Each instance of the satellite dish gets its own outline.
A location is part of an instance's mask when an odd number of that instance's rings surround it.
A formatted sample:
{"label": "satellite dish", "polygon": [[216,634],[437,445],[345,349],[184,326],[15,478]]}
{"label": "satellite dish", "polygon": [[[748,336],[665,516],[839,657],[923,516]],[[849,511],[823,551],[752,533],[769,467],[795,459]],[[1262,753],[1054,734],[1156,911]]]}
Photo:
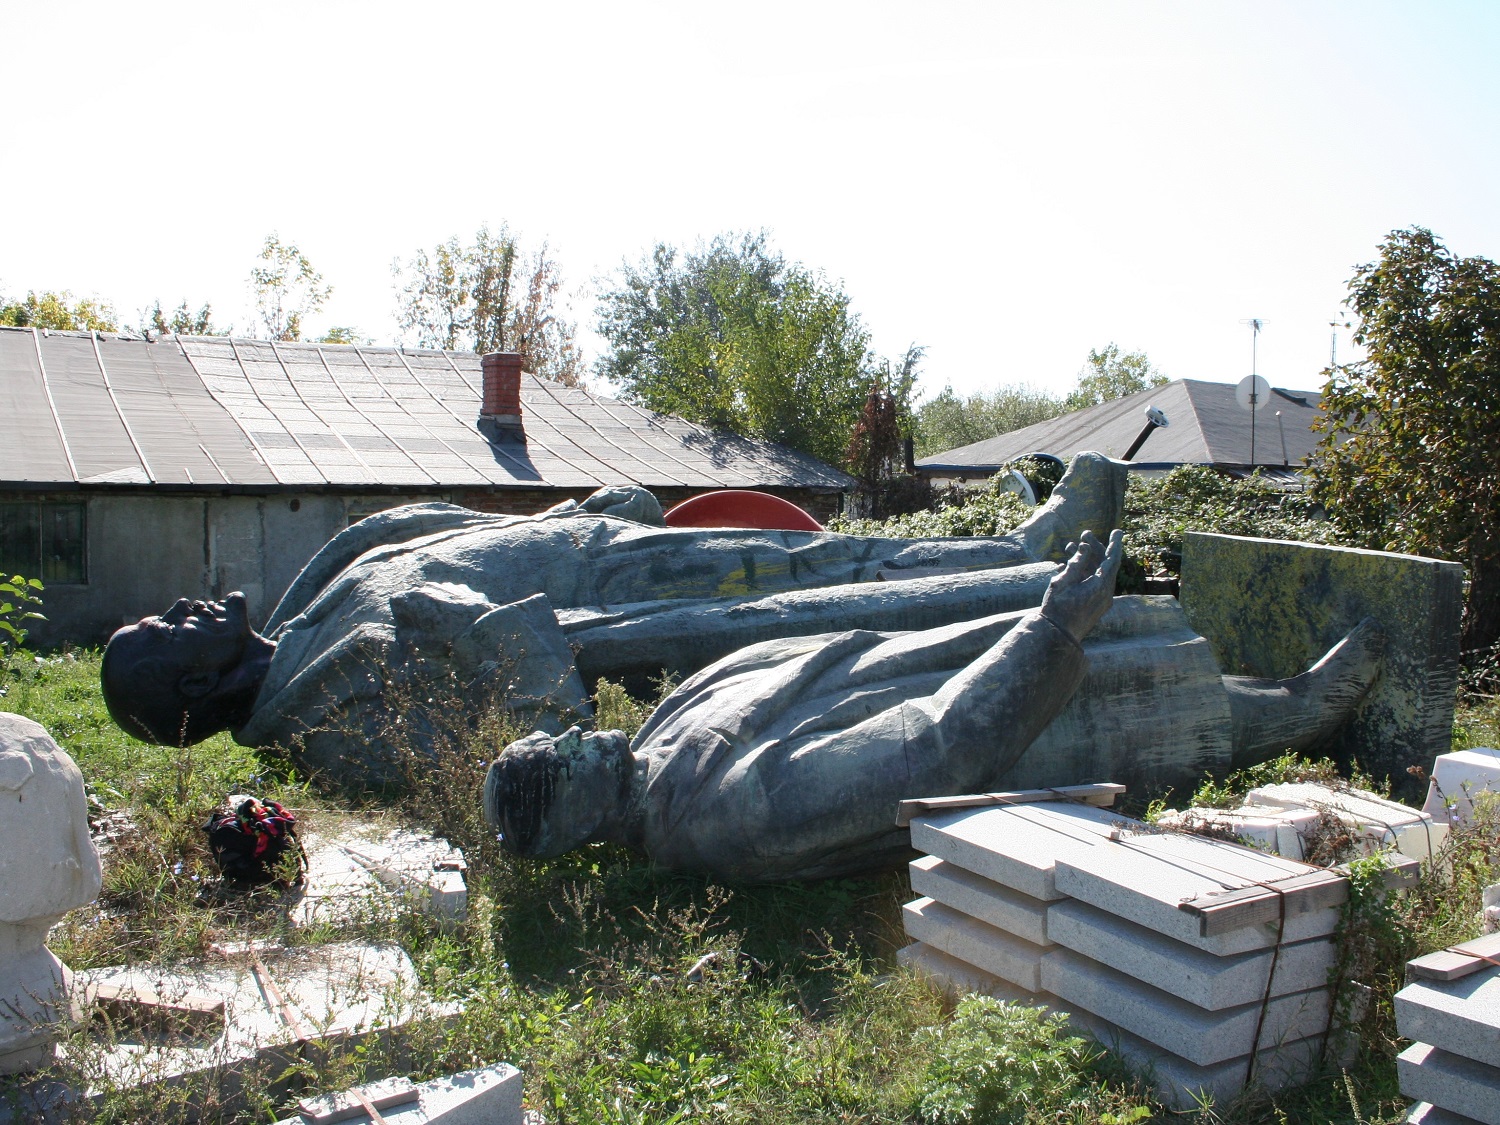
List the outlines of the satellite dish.
{"label": "satellite dish", "polygon": [[1031,484],[1018,469],[1012,469],[1003,476],[997,487],[997,491],[1017,495],[1026,505],[1034,507],[1038,504],[1035,492]]}
{"label": "satellite dish", "polygon": [[1250,375],[1241,380],[1236,387],[1236,400],[1243,409],[1254,412],[1263,409],[1269,405],[1271,396],[1271,386],[1264,376]]}
{"label": "satellite dish", "polygon": [[1146,417],[1154,427],[1163,428],[1167,427],[1169,423],[1167,416],[1159,407],[1152,405],[1146,408],[1145,413]]}

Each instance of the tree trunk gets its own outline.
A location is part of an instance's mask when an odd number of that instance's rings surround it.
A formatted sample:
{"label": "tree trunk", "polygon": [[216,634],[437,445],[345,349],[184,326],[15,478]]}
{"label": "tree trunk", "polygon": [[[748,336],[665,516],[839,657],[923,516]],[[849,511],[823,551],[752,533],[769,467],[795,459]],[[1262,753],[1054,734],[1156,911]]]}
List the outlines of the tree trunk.
{"label": "tree trunk", "polygon": [[1465,603],[1461,639],[1461,650],[1466,662],[1482,659],[1500,640],[1500,553],[1484,545],[1470,551],[1468,596]]}

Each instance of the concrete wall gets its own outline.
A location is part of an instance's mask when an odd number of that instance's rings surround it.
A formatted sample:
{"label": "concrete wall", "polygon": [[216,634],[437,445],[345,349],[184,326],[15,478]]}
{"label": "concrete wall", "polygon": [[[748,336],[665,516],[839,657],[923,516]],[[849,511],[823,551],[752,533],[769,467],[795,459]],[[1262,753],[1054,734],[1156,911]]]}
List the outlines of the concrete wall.
{"label": "concrete wall", "polygon": [[18,495],[13,498],[86,502],[88,584],[81,585],[52,584],[43,593],[44,622],[33,622],[27,644],[37,647],[102,643],[116,627],[167,609],[178,598],[217,598],[236,589],[246,593],[253,623],[262,622],[305,562],[347,523],[352,508],[355,515],[416,500],[447,499],[443,496],[338,495],[206,496],[140,493]]}

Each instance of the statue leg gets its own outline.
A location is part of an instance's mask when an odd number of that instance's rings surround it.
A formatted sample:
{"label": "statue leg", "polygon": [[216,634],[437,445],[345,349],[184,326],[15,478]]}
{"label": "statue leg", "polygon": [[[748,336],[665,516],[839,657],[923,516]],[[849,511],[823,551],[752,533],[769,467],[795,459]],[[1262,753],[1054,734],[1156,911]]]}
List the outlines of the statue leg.
{"label": "statue leg", "polygon": [[1366,618],[1306,672],[1286,680],[1223,675],[1222,680],[1230,701],[1234,768],[1242,768],[1263,762],[1289,750],[1298,752],[1324,743],[1355,710],[1378,675],[1386,634],[1373,618]]}

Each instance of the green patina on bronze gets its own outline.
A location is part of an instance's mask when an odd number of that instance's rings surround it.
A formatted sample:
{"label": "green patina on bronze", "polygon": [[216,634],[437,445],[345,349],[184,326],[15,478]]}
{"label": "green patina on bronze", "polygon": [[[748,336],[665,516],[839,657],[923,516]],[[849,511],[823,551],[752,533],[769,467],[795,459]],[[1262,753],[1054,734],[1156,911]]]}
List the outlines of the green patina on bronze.
{"label": "green patina on bronze", "polygon": [[1301,672],[1367,615],[1375,617],[1387,634],[1384,671],[1332,751],[1357,760],[1377,778],[1388,775],[1398,785],[1407,784],[1406,766],[1430,768],[1434,756],[1449,750],[1457,678],[1459,625],[1462,602],[1462,568],[1458,564],[1408,555],[1204,533],[1189,533],[1184,542],[1181,602],[1194,629],[1210,640],[1220,667],[1227,673],[1281,678]]}

